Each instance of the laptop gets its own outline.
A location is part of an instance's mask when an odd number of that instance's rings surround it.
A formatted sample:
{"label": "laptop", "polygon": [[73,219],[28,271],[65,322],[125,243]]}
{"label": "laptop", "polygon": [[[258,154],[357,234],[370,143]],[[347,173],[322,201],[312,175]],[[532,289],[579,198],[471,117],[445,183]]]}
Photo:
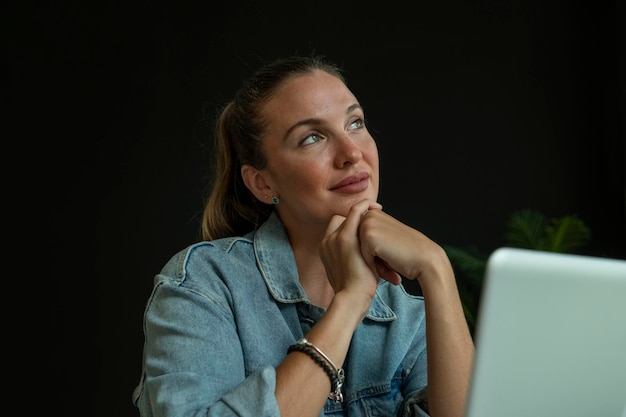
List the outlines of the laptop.
{"label": "laptop", "polygon": [[503,247],[493,252],[488,259],[477,318],[475,337],[476,352],[470,388],[466,417],[626,417],[626,260],[604,258]]}

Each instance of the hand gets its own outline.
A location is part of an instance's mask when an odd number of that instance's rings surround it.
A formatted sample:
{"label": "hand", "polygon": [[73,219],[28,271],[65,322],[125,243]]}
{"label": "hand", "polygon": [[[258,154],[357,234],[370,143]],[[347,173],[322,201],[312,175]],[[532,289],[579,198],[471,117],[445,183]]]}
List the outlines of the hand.
{"label": "hand", "polygon": [[358,233],[361,217],[370,210],[379,210],[383,207],[375,202],[364,200],[352,206],[347,216],[336,215],[332,217],[327,228],[325,237],[322,242],[321,257],[327,273],[328,279],[336,293],[347,290],[356,290],[366,294],[370,299],[374,296],[378,283],[378,273],[374,261],[367,262],[362,255]]}
{"label": "hand", "polygon": [[445,251],[438,245],[422,233],[399,221],[381,210],[372,209],[365,212],[361,219],[358,232],[361,252],[368,265],[375,265],[381,277],[393,283],[399,283],[399,274],[409,279],[422,279],[425,272],[450,271],[451,267]]}

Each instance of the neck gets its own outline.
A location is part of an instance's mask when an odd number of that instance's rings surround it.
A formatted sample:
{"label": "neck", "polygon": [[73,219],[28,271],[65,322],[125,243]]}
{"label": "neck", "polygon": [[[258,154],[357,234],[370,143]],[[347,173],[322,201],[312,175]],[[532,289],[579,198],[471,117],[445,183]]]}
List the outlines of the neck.
{"label": "neck", "polygon": [[328,280],[325,268],[321,259],[319,250],[322,236],[314,238],[312,233],[304,233],[297,235],[289,234],[290,243],[292,247],[298,271],[300,284],[301,284],[310,300],[314,305],[327,308],[334,296],[334,291]]}

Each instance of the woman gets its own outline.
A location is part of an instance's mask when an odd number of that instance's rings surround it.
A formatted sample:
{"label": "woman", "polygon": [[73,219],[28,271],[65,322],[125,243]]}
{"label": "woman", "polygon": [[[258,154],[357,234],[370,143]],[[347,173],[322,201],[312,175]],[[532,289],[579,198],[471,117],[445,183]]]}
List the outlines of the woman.
{"label": "woman", "polygon": [[[216,132],[216,178],[205,209],[202,228],[204,240],[176,254],[157,277],[145,314],[144,374],[133,398],[142,416],[389,416],[408,415],[441,417],[463,415],[474,348],[464,316],[452,268],[444,250],[427,237],[385,213],[378,202],[379,168],[377,147],[364,122],[364,112],[336,66],[320,57],[290,57],[266,65],[245,83],[219,116]],[[400,277],[418,280],[424,297],[406,294]]]}

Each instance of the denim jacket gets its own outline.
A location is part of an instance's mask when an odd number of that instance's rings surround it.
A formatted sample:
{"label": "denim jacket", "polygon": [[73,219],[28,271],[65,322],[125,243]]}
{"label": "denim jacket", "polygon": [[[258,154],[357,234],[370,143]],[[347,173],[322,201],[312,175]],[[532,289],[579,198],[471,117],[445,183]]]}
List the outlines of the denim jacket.
{"label": "denim jacket", "polygon": [[[285,358],[289,346],[305,335],[324,313],[324,309],[311,304],[299,282],[295,259],[282,223],[275,213],[258,230],[241,237],[226,238],[194,244],[175,255],[155,278],[153,290],[145,309],[143,330],[145,335],[142,376],[131,398],[143,417],[213,416],[266,417],[280,415],[275,395],[275,369]],[[382,279],[366,316],[354,333],[345,362],[344,402],[327,401],[319,416],[428,416],[423,410],[427,382],[426,361],[425,315],[422,297],[408,294],[401,285],[395,286]]]}

